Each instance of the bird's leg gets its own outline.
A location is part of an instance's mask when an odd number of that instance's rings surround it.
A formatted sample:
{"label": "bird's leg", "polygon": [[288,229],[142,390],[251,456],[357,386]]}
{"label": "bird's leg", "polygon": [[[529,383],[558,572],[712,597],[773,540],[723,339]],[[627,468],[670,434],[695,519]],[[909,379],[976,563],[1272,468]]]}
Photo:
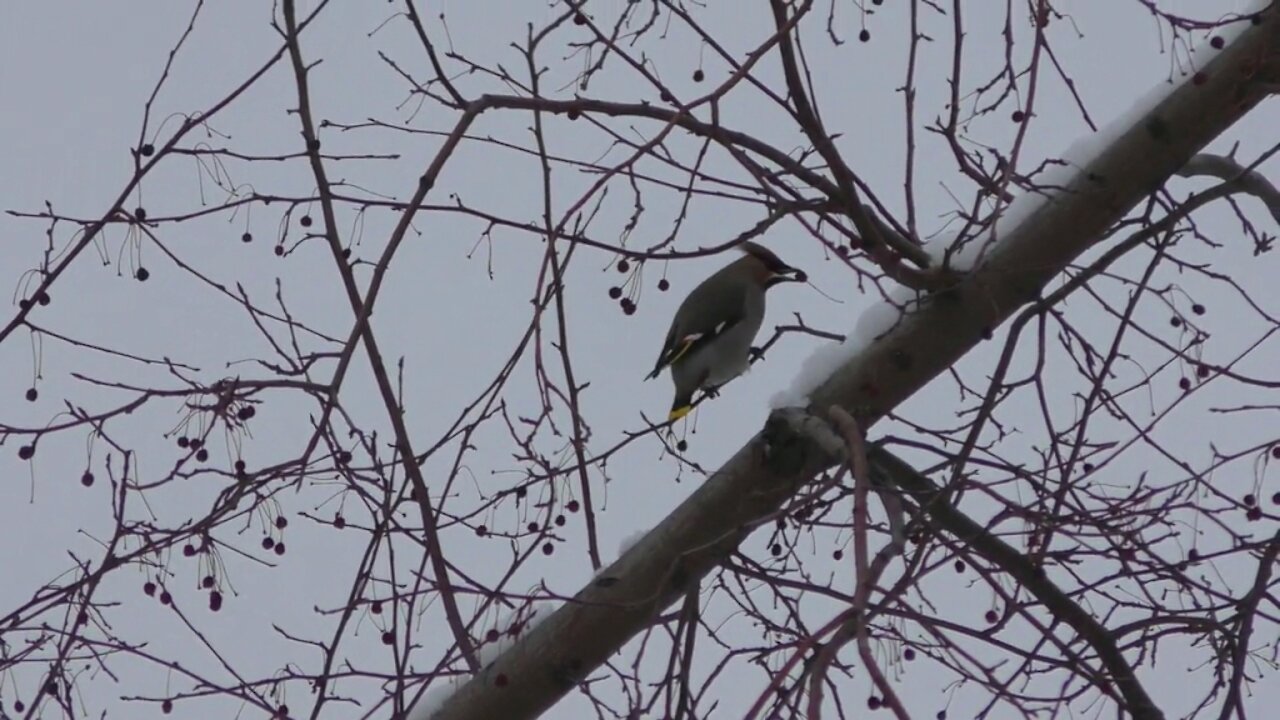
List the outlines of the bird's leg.
{"label": "bird's leg", "polygon": [[703,388],[703,392],[707,398],[714,398],[718,397],[721,385],[716,385],[712,386],[707,386]]}

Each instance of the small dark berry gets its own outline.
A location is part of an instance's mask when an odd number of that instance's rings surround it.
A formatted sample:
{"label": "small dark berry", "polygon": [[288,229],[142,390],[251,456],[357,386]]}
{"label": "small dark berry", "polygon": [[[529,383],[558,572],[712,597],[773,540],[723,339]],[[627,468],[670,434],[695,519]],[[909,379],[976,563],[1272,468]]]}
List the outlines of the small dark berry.
{"label": "small dark berry", "polygon": [[288,526],[288,519],[282,515],[277,517],[275,521],[275,525],[277,528],[282,530]]}
{"label": "small dark berry", "polygon": [[275,542],[272,538],[268,536],[263,538],[261,542],[263,549],[270,550],[275,546]]}
{"label": "small dark berry", "polygon": [[35,449],[34,445],[22,445],[18,451],[18,458],[24,460],[30,460],[34,455]]}
{"label": "small dark berry", "polygon": [[560,514],[555,517],[554,521],[556,525],[561,527],[566,524],[566,519],[564,515]]}
{"label": "small dark berry", "polygon": [[1280,491],[1272,495],[1271,499],[1272,503],[1276,505],[1280,505]]}
{"label": "small dark berry", "polygon": [[312,224],[312,218],[308,215],[303,215],[299,221],[301,226],[306,227],[310,227]]}
{"label": "small dark berry", "polygon": [[209,596],[209,609],[214,612],[218,612],[222,608],[223,599],[222,594],[217,591],[212,591]]}
{"label": "small dark berry", "polygon": [[25,394],[25,399],[30,402],[35,402],[38,398],[38,393],[37,389],[33,387],[28,389]]}
{"label": "small dark berry", "polygon": [[32,300],[24,298],[19,301],[19,305],[20,309],[24,311],[29,310],[32,306]]}
{"label": "small dark berry", "polygon": [[177,445],[181,448],[187,448],[191,445],[191,440],[187,437],[181,435],[177,440]]}
{"label": "small dark berry", "polygon": [[620,298],[622,294],[622,289],[616,286],[609,288],[608,292],[609,298],[616,300]]}
{"label": "small dark berry", "polygon": [[135,216],[138,221],[143,222],[147,219],[147,213],[144,207],[139,206],[134,212]]}
{"label": "small dark berry", "polygon": [[479,537],[485,537],[488,533],[487,527],[484,525],[480,525],[475,528],[475,534]]}
{"label": "small dark berry", "polygon": [[995,610],[990,610],[985,613],[984,618],[988,623],[994,624],[998,619],[998,615]]}
{"label": "small dark berry", "polygon": [[1273,459],[1280,459],[1280,444],[1272,447],[1270,452]]}
{"label": "small dark berry", "polygon": [[381,601],[373,601],[370,605],[370,613],[377,615],[382,613],[382,605]]}
{"label": "small dark berry", "polygon": [[903,656],[904,660],[909,661],[915,660],[916,652],[911,648],[905,648],[903,652]]}
{"label": "small dark berry", "polygon": [[770,552],[772,556],[777,557],[781,555],[783,551],[781,545],[777,543],[773,543],[770,548]]}
{"label": "small dark berry", "polygon": [[284,248],[281,244],[274,247],[273,251],[276,256],[281,257],[284,255]]}
{"label": "small dark berry", "polygon": [[1191,386],[1191,382],[1189,378],[1184,377],[1179,380],[1178,384],[1181,389],[1185,391],[1189,390]]}
{"label": "small dark berry", "polygon": [[165,714],[170,714],[173,709],[173,704],[172,700],[167,699],[162,702],[162,712]]}
{"label": "small dark berry", "polygon": [[151,581],[147,581],[143,587],[144,594],[148,596],[154,596],[157,589],[157,585]]}
{"label": "small dark berry", "polygon": [[155,151],[154,145],[147,143],[142,145],[139,151],[141,155],[145,157],[149,157],[153,155]]}
{"label": "small dark berry", "polygon": [[587,24],[587,18],[580,12],[575,12],[574,14],[573,21],[575,25],[582,26]]}
{"label": "small dark berry", "polygon": [[314,152],[319,150],[321,146],[321,141],[317,138],[313,138],[307,142],[307,150]]}
{"label": "small dark berry", "polygon": [[281,556],[286,553],[286,548],[284,542],[278,542],[273,549],[273,551],[277,556]]}
{"label": "small dark berry", "polygon": [[341,529],[345,528],[346,524],[346,519],[340,514],[335,515],[334,523],[333,523],[336,528]]}
{"label": "small dark berry", "polygon": [[946,720],[947,715],[945,710],[939,710],[935,716],[936,720]]}
{"label": "small dark berry", "polygon": [[141,267],[136,270],[135,276],[137,280],[145,282],[150,276],[149,271],[145,267]]}
{"label": "small dark berry", "polygon": [[242,234],[241,239],[243,243],[248,243],[252,242],[253,238],[252,234],[250,232],[246,232]]}
{"label": "small dark berry", "polygon": [[673,96],[666,90],[662,90],[660,94],[660,100],[665,103],[672,103],[674,100]]}
{"label": "small dark berry", "polygon": [[1175,316],[1170,318],[1170,325],[1176,328],[1181,327],[1183,323],[1181,318]]}
{"label": "small dark berry", "polygon": [[192,557],[196,555],[196,548],[191,544],[189,543],[183,546],[183,555],[186,557]]}
{"label": "small dark berry", "polygon": [[575,108],[571,108],[566,112],[566,116],[569,120],[573,121],[579,119],[581,113],[579,109]]}
{"label": "small dark berry", "polygon": [[165,605],[170,605],[172,602],[172,595],[166,590],[161,592],[159,599],[161,603]]}
{"label": "small dark berry", "polygon": [[251,405],[246,405],[237,410],[237,418],[243,421],[253,418],[256,414],[256,408]]}
{"label": "small dark berry", "polygon": [[876,710],[880,708],[882,704],[882,700],[878,696],[872,695],[867,698],[867,705],[868,709],[872,710]]}
{"label": "small dark berry", "polygon": [[956,560],[954,563],[954,568],[957,573],[961,573],[964,572],[966,566],[963,560]]}
{"label": "small dark berry", "polygon": [[554,546],[552,542],[547,542],[542,545],[542,551],[544,555],[550,556],[554,551]]}
{"label": "small dark berry", "polygon": [[1196,373],[1199,378],[1207,378],[1210,374],[1210,368],[1206,365],[1199,365],[1196,369]]}
{"label": "small dark berry", "polygon": [[617,267],[618,272],[623,273],[627,273],[630,268],[630,263],[625,259],[618,260]]}
{"label": "small dark berry", "polygon": [[1011,120],[1015,123],[1022,123],[1025,119],[1025,113],[1020,110],[1014,110],[1011,115]]}
{"label": "small dark berry", "polygon": [[204,589],[208,589],[212,588],[215,584],[215,577],[211,575],[207,575],[202,578],[201,584]]}
{"label": "small dark berry", "polygon": [[1206,310],[1204,305],[1197,303],[1192,305],[1191,309],[1194,314],[1199,315],[1203,315]]}
{"label": "small dark berry", "polygon": [[657,284],[658,290],[664,292],[670,289],[670,282],[665,278],[661,278]]}
{"label": "small dark berry", "polygon": [[539,525],[535,522],[530,522],[527,526],[527,530],[531,533],[536,533],[539,529]]}
{"label": "small dark berry", "polygon": [[93,485],[95,481],[95,478],[92,472],[88,471],[85,471],[81,478],[81,484],[85,487],[89,487]]}
{"label": "small dark berry", "polygon": [[621,305],[623,310],[624,314],[629,316],[634,314],[636,310],[635,304],[627,299],[624,299]]}
{"label": "small dark berry", "polygon": [[578,512],[580,508],[580,503],[576,500],[570,500],[566,505],[567,510],[572,513]]}
{"label": "small dark berry", "polygon": [[688,446],[685,440],[678,441],[676,446],[678,451],[683,452],[687,450]]}
{"label": "small dark berry", "polygon": [[705,74],[702,69],[698,69],[693,72],[692,78],[694,82],[702,82],[705,78]]}
{"label": "small dark berry", "polygon": [[382,633],[381,640],[384,645],[389,645],[393,644],[394,640],[394,635],[391,631],[387,631]]}
{"label": "small dark berry", "polygon": [[1198,561],[1200,557],[1200,554],[1198,550],[1194,548],[1190,548],[1187,553],[1187,559],[1192,562]]}
{"label": "small dark berry", "polygon": [[209,454],[207,450],[202,448],[196,452],[196,457],[197,461],[202,462],[207,461]]}
{"label": "small dark berry", "polygon": [[843,550],[835,550],[832,554],[833,559],[838,561],[843,558]]}
{"label": "small dark berry", "polygon": [[1225,41],[1223,37],[1219,36],[1216,36],[1210,39],[1210,45],[1215,49],[1221,49],[1225,46]]}
{"label": "small dark berry", "polygon": [[192,437],[189,442],[191,449],[200,449],[203,445],[203,439]]}
{"label": "small dark berry", "polygon": [[871,36],[868,30],[864,28],[860,31],[859,36],[859,40],[864,43],[869,41]]}
{"label": "small dark berry", "polygon": [[341,464],[345,465],[351,462],[353,458],[352,454],[348,451],[342,450],[337,455],[337,461]]}
{"label": "small dark berry", "polygon": [[36,297],[37,303],[42,306],[46,306],[50,304],[51,299],[47,292],[41,291]]}
{"label": "small dark berry", "polygon": [[500,638],[500,634],[497,629],[491,628],[486,633],[486,641],[490,643],[495,642]]}
{"label": "small dark berry", "polygon": [[1246,513],[1247,520],[1252,521],[1257,521],[1262,519],[1263,513],[1260,507],[1255,506],[1249,508]]}
{"label": "small dark berry", "polygon": [[239,459],[234,462],[234,469],[237,474],[244,474],[246,470],[246,465],[245,460]]}

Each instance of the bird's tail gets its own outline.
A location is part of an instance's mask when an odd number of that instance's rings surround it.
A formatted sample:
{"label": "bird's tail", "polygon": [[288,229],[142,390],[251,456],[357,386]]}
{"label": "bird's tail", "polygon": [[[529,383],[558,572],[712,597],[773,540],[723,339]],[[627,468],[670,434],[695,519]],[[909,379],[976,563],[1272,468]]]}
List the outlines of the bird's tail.
{"label": "bird's tail", "polygon": [[678,395],[674,401],[668,416],[668,422],[673,422],[682,418],[688,414],[692,409],[692,393],[685,395]]}

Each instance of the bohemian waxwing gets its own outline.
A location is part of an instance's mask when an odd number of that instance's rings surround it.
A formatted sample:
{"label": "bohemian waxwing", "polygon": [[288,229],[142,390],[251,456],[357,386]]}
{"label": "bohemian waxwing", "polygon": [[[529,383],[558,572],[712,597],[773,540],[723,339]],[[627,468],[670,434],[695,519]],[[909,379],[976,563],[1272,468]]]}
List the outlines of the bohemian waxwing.
{"label": "bohemian waxwing", "polygon": [[790,281],[806,281],[805,273],[782,262],[773,252],[753,242],[743,242],[738,248],[746,254],[709,277],[691,291],[676,312],[654,369],[646,379],[655,377],[670,365],[676,394],[667,420],[674,421],[686,415],[692,408],[693,393],[700,388],[713,397],[719,387],[746,370],[750,362],[751,344],[764,319],[766,290],[777,284]]}

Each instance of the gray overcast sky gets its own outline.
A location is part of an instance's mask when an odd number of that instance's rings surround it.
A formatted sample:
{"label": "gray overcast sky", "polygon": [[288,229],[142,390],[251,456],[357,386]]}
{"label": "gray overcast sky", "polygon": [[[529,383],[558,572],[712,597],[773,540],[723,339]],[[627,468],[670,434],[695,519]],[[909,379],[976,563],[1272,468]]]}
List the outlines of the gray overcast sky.
{"label": "gray overcast sky", "polygon": [[[283,209],[276,203],[156,229],[172,256],[115,226],[60,281],[31,322],[88,343],[195,366],[190,377],[262,376],[250,359],[271,351],[235,301],[184,271],[174,258],[270,308],[278,279],[290,311],[321,333],[345,339],[352,318],[327,252],[314,241],[280,259],[272,252]],[[194,5],[188,2],[79,3],[50,0],[0,6],[0,210],[41,211],[46,200],[68,217],[91,219],[104,213],[129,177],[144,104]],[[501,368],[527,324],[542,245],[530,234],[499,228],[486,238],[482,221],[443,211],[423,213],[388,275],[374,323],[389,362],[404,359],[404,402],[411,435],[420,447],[434,442]],[[257,549],[265,521],[227,529],[223,540],[247,552],[226,555],[227,606],[211,615],[195,585],[206,569],[177,554],[167,561],[178,606],[243,677],[264,677],[289,663],[314,671],[318,653],[272,629],[327,641],[336,609],[344,604],[366,539],[305,519],[343,512],[361,525],[369,515],[318,482],[278,496],[290,526],[270,534],[290,547],[283,558]],[[569,271],[570,334],[594,451],[603,450],[666,412],[670,380],[643,382],[679,298],[729,256],[650,264],[637,279],[639,312],[625,317],[605,293],[622,279],[611,253],[583,247]],[[8,612],[82,558],[95,560],[112,525],[107,482],[83,489],[77,480],[87,466],[105,479],[107,447],[79,430],[47,438],[30,463],[19,460],[15,438],[0,447],[0,614]],[[852,3],[839,3],[835,29],[850,42],[836,48],[823,39],[823,21],[810,18],[804,39],[820,106],[849,162],[895,213],[902,213],[904,40],[907,2],[888,0],[867,22],[872,41],[857,43],[861,20]],[[377,56],[380,51],[424,78],[428,73],[411,30],[387,3],[335,1],[304,35],[318,117],[341,123],[379,120],[447,131],[456,116],[407,96],[407,84]],[[1137,2],[1068,0],[1054,5],[1072,19],[1052,25],[1056,51],[1093,120],[1103,125],[1181,67],[1185,54]],[[46,425],[70,404],[100,411],[132,396],[75,378],[72,373],[139,386],[175,387],[167,372],[21,332],[0,345],[0,425]],[[207,107],[241,82],[278,47],[267,2],[209,2],[153,109],[148,141],[168,138],[182,113]],[[703,477],[649,438],[629,446],[592,477],[606,561],[622,539],[664,517]],[[820,340],[792,334],[695,417],[688,458],[706,470],[716,467],[761,425],[769,404]],[[786,286],[772,293],[766,331],[799,311],[814,328],[846,333],[876,296],[796,224],[783,224],[764,240],[785,259],[808,270],[813,286]],[[536,158],[465,142],[429,199],[490,210],[537,223],[542,203]],[[398,160],[348,160],[328,166],[346,193],[406,198],[441,139],[365,129],[322,134],[327,153],[399,154]],[[226,111],[201,141],[247,153],[274,154],[301,151],[292,75],[280,64]],[[179,618],[140,592],[149,574],[131,569],[111,574],[102,597],[122,603],[108,614],[117,632],[155,654],[234,682]],[[524,74],[513,43],[555,14],[548,2],[426,2],[431,22],[443,7],[455,51]],[[1159,425],[1160,440],[1203,469],[1215,448],[1227,452],[1276,436],[1275,424],[1206,415],[1205,408],[1263,401],[1248,387],[1230,385],[1189,399]],[[293,458],[308,437],[315,404],[283,393],[267,396],[245,439],[216,436],[211,463],[231,464],[238,441],[251,468]],[[114,717],[158,717],[159,705],[126,701],[189,690],[185,680],[155,665],[131,660],[77,680],[85,710]],[[1274,255],[1253,256],[1227,207],[1212,207],[1197,216],[1222,249],[1187,248],[1186,257],[1229,274],[1273,315],[1278,312]],[[157,217],[192,213],[228,199],[193,159],[173,157],[124,204]],[[918,128],[917,203],[922,233],[938,232],[970,190],[941,141]],[[623,237],[634,204],[624,184],[615,184],[590,229],[594,238],[644,249],[669,234],[680,207],[673,193],[648,192],[640,224]],[[1234,358],[1259,336],[1241,297],[1194,274],[1166,270],[1158,280],[1179,285],[1209,307],[1210,353]],[[167,433],[184,419],[179,404],[155,402],[112,425],[112,441],[138,450],[139,479],[164,476],[180,455]],[[1061,81],[1044,80],[1020,164],[1025,169],[1059,153],[1089,130]],[[452,499],[458,509],[521,479],[517,449],[496,423],[481,433]],[[571,594],[591,576],[580,519],[570,516],[554,555],[526,564],[511,589]],[[1170,639],[1143,675],[1171,718],[1191,710],[1213,679],[1189,666],[1200,658]],[[701,60],[711,83],[725,76],[725,66],[676,22],[667,40],[645,40],[654,71],[689,98],[706,90],[689,79]],[[16,301],[47,249],[46,223],[0,214],[0,276]],[[152,491],[129,515],[172,529],[205,511],[224,483],[200,474]],[[694,201],[675,245],[688,251],[723,242],[761,219],[734,202]],[[919,124],[944,113],[950,20],[927,11],[921,29],[940,41],[921,45]],[[726,123],[790,151],[806,144],[793,126],[758,95],[734,92],[721,109]],[[739,55],[770,34],[767,4],[714,2],[697,16]],[[315,185],[305,164],[227,162],[237,191],[306,197]],[[1002,3],[968,3],[967,73],[984,79],[1001,64]],[[453,562],[492,582],[510,559],[510,543],[455,526],[444,539]],[[971,577],[938,574],[926,585],[942,617],[979,624],[993,596]],[[965,423],[956,383],[941,378],[899,410],[912,423],[939,429]],[[1250,114],[1213,146],[1249,161],[1278,141],[1279,116],[1273,102]],[[1002,453],[1033,465],[1046,437],[1037,399],[1013,398],[1002,418],[1018,431],[1001,444]],[[921,662],[895,668],[911,709],[926,718],[946,704],[949,675]],[[359,259],[376,259],[397,216],[384,208],[359,216],[346,209],[338,229]],[[359,353],[343,401],[357,423],[391,437],[363,353]],[[761,671],[742,662],[714,684],[715,717],[738,717],[763,686]],[[623,157],[599,132],[558,120],[547,131],[552,153],[584,159]],[[830,555],[848,537],[828,532],[796,545],[813,578],[847,591],[852,573]],[[342,657],[363,670],[392,673],[395,666],[379,639],[384,619],[364,614]],[[571,53],[572,29],[543,53],[547,94],[568,98],[585,59]],[[1155,482],[1182,477],[1177,467],[1140,443],[1112,462],[1107,480],[1120,483],[1146,470]],[[619,64],[594,79],[583,95],[613,100],[658,99]],[[412,662],[420,672],[433,666],[444,648],[438,609],[423,614]],[[528,145],[528,114],[497,113],[483,117],[472,132]],[[513,417],[534,411],[539,402],[528,358],[504,396]],[[1051,405],[1063,424],[1070,422],[1079,381],[1065,356],[1055,356],[1045,372],[1070,376]],[[1079,297],[1067,304],[1075,325],[1105,344],[1113,320]],[[1230,495],[1280,490],[1273,469],[1219,478]],[[562,167],[554,173],[555,204],[563,212],[595,179]],[[31,700],[38,667],[0,675],[0,700]],[[974,123],[970,137],[1004,147],[1014,128],[1003,111]],[[981,389],[1000,345],[993,342],[960,364],[971,386]],[[1236,9],[1242,2],[1159,2],[1161,8],[1205,18]],[[471,523],[520,529],[537,511],[506,506]],[[1276,361],[1275,342],[1267,340],[1237,367],[1262,377]],[[1168,308],[1152,302],[1140,311],[1148,326],[1174,343]],[[1178,393],[1176,370],[1141,401],[1162,408]],[[1222,542],[1215,528],[1186,526],[1172,544]],[[1280,701],[1280,684],[1263,682],[1249,702],[1261,712]],[[364,680],[341,688],[365,709],[383,690]],[[510,91],[492,79],[475,74],[458,79],[468,93]],[[834,605],[812,598],[804,603],[811,629],[831,616]],[[452,449],[426,463],[428,482],[449,474]],[[714,171],[750,182],[724,155],[707,160]],[[690,162],[699,145],[675,136],[667,149]],[[575,697],[551,714],[576,718],[591,708]],[[983,694],[959,688],[955,708],[975,710]],[[861,673],[841,683],[860,704],[867,686]],[[558,459],[565,440],[543,435],[537,448]],[[1164,358],[1155,346],[1134,348],[1134,365]],[[760,643],[759,631],[745,623],[730,630],[746,644]],[[1271,220],[1254,200],[1239,202],[1260,227]],[[1239,589],[1248,567],[1226,568],[1224,584]],[[613,16],[619,2],[588,3],[599,20]],[[728,603],[708,609],[708,622],[734,619]],[[745,549],[761,561],[768,556],[762,532]],[[71,226],[55,227],[55,254],[71,240]],[[1100,427],[1127,441],[1133,431],[1101,418]],[[290,706],[307,707],[305,687],[288,688]],[[1205,183],[1179,180],[1170,187],[1179,198]],[[757,74],[771,83],[781,75],[774,57]],[[38,401],[22,400],[32,382],[39,359]],[[351,705],[334,705],[325,717],[357,716]],[[397,558],[398,573],[417,568],[417,556]],[[1272,158],[1260,170],[1278,179],[1280,163]],[[910,434],[906,424],[889,423],[878,431]],[[673,289],[656,291],[664,272]],[[1020,372],[1036,359],[1019,355]]]}

